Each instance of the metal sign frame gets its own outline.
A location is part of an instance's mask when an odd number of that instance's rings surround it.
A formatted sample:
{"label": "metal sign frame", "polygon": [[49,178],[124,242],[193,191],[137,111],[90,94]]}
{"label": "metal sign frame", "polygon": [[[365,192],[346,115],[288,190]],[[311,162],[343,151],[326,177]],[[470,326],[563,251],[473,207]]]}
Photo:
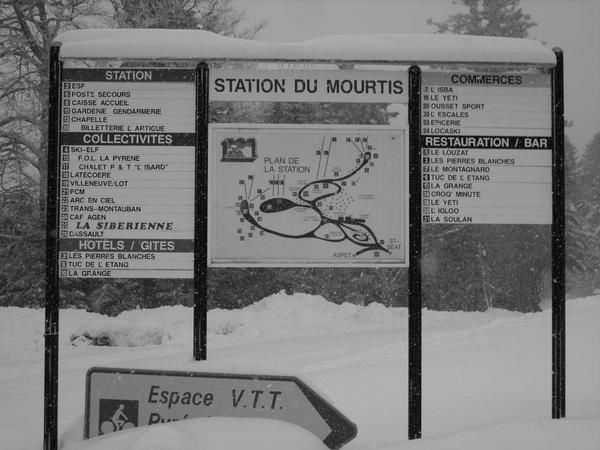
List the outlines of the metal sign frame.
{"label": "metal sign frame", "polygon": [[[58,195],[60,187],[60,173],[59,169],[62,84],[61,75],[63,63],[60,59],[60,43],[51,45],[49,63],[48,157],[46,224],[46,294],[44,346],[45,350],[44,381],[44,450],[56,450],[58,442],[58,399],[59,339],[59,311],[60,307],[58,225],[59,225]],[[195,160],[196,174],[194,184],[194,256],[193,265],[194,287],[194,329],[193,352],[195,360],[205,360],[207,351],[206,340],[206,224],[207,210],[206,203],[207,165],[206,161],[208,110],[208,66],[204,63],[199,63],[195,70],[196,99]]]}
{"label": "metal sign frame", "polygon": [[566,248],[565,225],[565,165],[564,142],[564,85],[563,76],[564,70],[563,53],[560,48],[553,48],[556,58],[556,66],[552,68],[552,119],[554,148],[553,153],[552,200],[552,343],[552,418],[557,419],[566,417],[566,304]]}
{"label": "metal sign frame", "polygon": [[[57,449],[59,308],[60,304],[58,258],[58,225],[59,221],[58,200],[61,105],[61,77],[62,63],[59,58],[60,44],[53,44],[50,50],[49,79],[49,106],[46,241],[46,294],[44,343],[45,347],[44,396],[44,450]],[[409,140],[409,295],[408,439],[421,438],[421,403],[422,397],[421,374],[422,337],[421,204],[421,69],[414,64],[409,70],[409,95],[408,106]],[[565,209],[564,106],[563,51],[555,47],[556,65],[551,69],[552,85],[552,128],[553,150],[552,181],[552,418],[565,418],[566,410],[565,376],[566,372],[565,321]],[[193,353],[196,360],[207,359],[206,322],[207,310],[206,297],[208,208],[207,204],[208,182],[208,130],[209,70],[207,64],[199,63],[196,68],[196,137],[195,220],[194,277],[194,332]],[[452,64],[451,60],[439,64]]]}
{"label": "metal sign frame", "polygon": [[208,98],[209,70],[206,63],[198,63],[196,70],[196,83],[197,87],[196,100],[196,151],[195,220],[196,231],[195,242],[194,269],[194,304],[193,355],[195,360],[207,360],[207,238],[208,216],[208,127],[209,117]]}
{"label": "metal sign frame", "polygon": [[410,159],[410,252],[409,275],[408,323],[408,439],[417,439],[421,437],[422,395],[422,274],[421,268],[422,256],[421,187],[421,147],[420,143],[421,127],[421,69],[417,66],[411,66],[409,70],[409,109]]}
{"label": "metal sign frame", "polygon": [[[565,185],[564,126],[564,87],[563,74],[564,70],[563,53],[560,48],[553,48],[557,64],[551,69],[552,121],[552,222],[551,226],[552,296],[552,418],[557,419],[566,417],[566,348],[565,341],[566,325],[565,300],[566,296]],[[421,423],[422,415],[422,350],[421,345],[422,333],[421,236],[421,71],[417,65],[409,68],[410,176],[410,250],[409,283],[409,325],[408,412],[408,439],[419,439],[422,435]]]}
{"label": "metal sign frame", "polygon": [[53,45],[50,50],[49,75],[49,113],[47,182],[46,231],[46,276],[45,333],[44,337],[45,347],[44,396],[44,450],[53,450],[57,449],[58,383],[58,357],[59,315],[60,297],[59,293],[58,266],[58,161],[60,114],[60,104],[61,90],[60,75],[62,64],[59,59],[60,45]]}

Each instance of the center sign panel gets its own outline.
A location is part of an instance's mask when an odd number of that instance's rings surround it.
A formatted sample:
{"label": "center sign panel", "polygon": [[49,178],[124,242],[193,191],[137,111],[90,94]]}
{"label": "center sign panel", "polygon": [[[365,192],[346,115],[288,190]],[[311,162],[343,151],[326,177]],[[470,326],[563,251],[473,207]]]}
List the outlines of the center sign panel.
{"label": "center sign panel", "polygon": [[[407,265],[408,207],[408,173],[405,122],[397,120],[395,125],[289,124],[214,123],[209,126],[209,265],[222,266],[336,266]],[[224,102],[285,102],[382,104],[383,108],[407,103],[407,72],[399,70],[241,70],[217,69],[211,72],[210,100]]]}
{"label": "center sign panel", "polygon": [[216,264],[253,263],[279,264],[309,262],[320,264],[373,263],[405,263],[406,180],[407,156],[404,146],[404,131],[385,127],[345,126],[247,125],[215,125],[210,128],[211,185],[211,261]]}

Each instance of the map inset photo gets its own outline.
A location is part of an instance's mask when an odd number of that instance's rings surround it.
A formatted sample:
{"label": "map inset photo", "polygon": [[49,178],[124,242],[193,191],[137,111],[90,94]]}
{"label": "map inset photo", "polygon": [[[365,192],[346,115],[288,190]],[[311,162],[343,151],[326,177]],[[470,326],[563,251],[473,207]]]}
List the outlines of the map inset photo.
{"label": "map inset photo", "polygon": [[[369,127],[275,126],[271,125],[235,127],[214,125],[211,129],[211,195],[209,201],[211,216],[211,263],[229,264],[254,262],[258,265],[329,264],[405,264],[406,225],[408,217],[404,217],[407,180],[403,130]],[[245,156],[226,156],[232,147],[251,149]]]}
{"label": "map inset photo", "polygon": [[253,162],[256,158],[256,140],[253,138],[226,138],[221,142],[222,154],[221,162]]}

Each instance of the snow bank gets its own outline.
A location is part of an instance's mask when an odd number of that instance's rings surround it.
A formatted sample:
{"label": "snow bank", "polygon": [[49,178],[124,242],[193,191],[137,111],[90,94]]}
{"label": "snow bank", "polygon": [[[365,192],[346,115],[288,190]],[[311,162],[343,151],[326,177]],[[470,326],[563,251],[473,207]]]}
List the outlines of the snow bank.
{"label": "snow bank", "polygon": [[[99,437],[84,441],[80,439],[66,439],[60,450],[210,450],[329,450],[317,437],[300,427],[283,421],[267,419],[230,418],[214,417],[189,420],[128,430]],[[69,436],[73,435],[76,429],[73,429]],[[82,424],[78,422],[79,432]]]}
{"label": "snow bank", "polygon": [[386,328],[397,328],[400,323],[405,321],[407,311],[403,308],[388,308],[378,303],[372,303],[365,307],[349,303],[337,304],[330,302],[319,296],[304,294],[287,295],[284,290],[240,310],[210,310],[208,317],[208,332],[217,336],[228,336],[228,341],[239,341],[251,338],[264,340],[291,337],[328,334],[334,332],[341,332]]}
{"label": "snow bank", "polygon": [[[82,430],[80,420],[67,435],[61,450],[241,450],[327,450],[326,446],[313,435],[302,428],[285,422],[265,419],[209,418],[202,418],[162,425],[138,428],[84,441],[72,436]],[[505,423],[455,434],[439,438],[427,438],[411,441],[398,441],[391,445],[368,447],[368,450],[483,450],[532,449],[555,450],[575,449],[580,450],[597,450],[600,446],[600,417],[592,419],[577,419],[547,420],[532,422]],[[355,448],[351,443],[346,448]]]}
{"label": "snow bank", "polygon": [[566,419],[502,424],[480,429],[471,430],[442,438],[417,440],[401,444],[397,443],[392,446],[381,447],[377,450],[505,450],[509,449],[514,450],[520,449],[527,450],[533,449],[554,450],[576,449],[581,450],[598,450],[600,446],[600,416],[599,418],[574,420]]}
{"label": "snow bank", "polygon": [[19,307],[0,307],[0,361],[14,357],[20,357],[25,353],[38,352],[43,351],[44,343],[43,335],[44,319],[43,310],[39,310]]}
{"label": "snow bank", "polygon": [[[480,313],[423,311],[423,440],[407,442],[407,313],[405,308],[386,308],[380,305],[333,304],[318,296],[300,294],[290,295],[281,292],[240,310],[212,310],[208,316],[209,362],[191,359],[193,309],[180,306],[128,311],[113,319],[80,310],[60,310],[59,431],[68,450],[76,448],[102,450],[128,448],[176,448],[218,448],[224,450],[253,448],[238,439],[263,439],[255,448],[274,450],[295,448],[322,449],[308,437],[283,430],[280,422],[251,425],[219,419],[208,428],[222,430],[215,437],[229,440],[221,446],[201,439],[212,431],[202,431],[207,419],[141,428],[101,439],[81,442],[86,370],[93,366],[257,373],[270,373],[261,368],[279,365],[308,382],[358,426],[359,434],[344,450],[460,449],[595,450],[600,448],[600,356],[600,295],[567,302],[567,420],[549,421],[551,388],[551,311],[524,314],[495,309]],[[41,447],[43,419],[44,310],[2,307],[0,316],[0,449],[27,450]],[[78,329],[105,331],[136,329],[140,335],[158,329],[171,339],[138,347],[73,346],[68,338]],[[289,440],[266,442],[273,434]],[[145,339],[130,337],[139,344]]]}
{"label": "snow bank", "polygon": [[[202,418],[162,425],[133,429],[85,441],[71,436],[81,431],[81,422],[74,427],[62,444],[61,450],[250,450],[327,450],[326,446],[313,435],[302,428],[285,422],[267,419]],[[532,449],[555,450],[575,449],[580,450],[597,450],[600,446],[600,418],[575,420],[569,419],[528,422],[506,423],[459,433],[439,438],[425,438],[412,441],[396,442],[392,445],[368,447],[368,450],[483,450]],[[354,445],[348,444],[345,448],[352,449]]]}
{"label": "snow bank", "polygon": [[[407,329],[407,308],[388,308],[378,303],[362,306],[349,303],[335,304],[319,296],[300,293],[289,295],[282,291],[244,308],[236,310],[213,309],[208,312],[208,338],[211,345],[235,345],[249,341],[256,342],[286,338],[374,330],[399,330],[403,332]],[[138,309],[123,312],[114,318],[82,310],[64,309],[60,311],[60,339],[62,345],[106,345],[132,347],[169,344],[181,347],[191,345],[193,325],[193,308],[181,306],[166,306],[152,309]],[[24,353],[43,353],[44,311],[17,307],[0,308],[0,360],[20,357]],[[497,326],[504,321],[522,319],[523,313],[492,309],[485,312],[455,312],[423,311],[424,330],[433,329],[439,332],[465,329],[470,333],[477,327]]]}

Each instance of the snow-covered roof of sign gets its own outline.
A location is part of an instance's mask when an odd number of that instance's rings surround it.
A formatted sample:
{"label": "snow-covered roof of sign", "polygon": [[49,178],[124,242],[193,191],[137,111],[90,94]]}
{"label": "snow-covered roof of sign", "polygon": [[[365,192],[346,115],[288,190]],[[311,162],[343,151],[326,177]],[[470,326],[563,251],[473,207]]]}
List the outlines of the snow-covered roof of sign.
{"label": "snow-covered roof of sign", "polygon": [[341,35],[323,37],[296,43],[273,43],[231,38],[200,30],[124,29],[90,29],[65,32],[56,38],[62,45],[59,56],[63,59],[76,58],[163,59],[289,61],[340,61],[420,63],[434,62],[487,63],[553,65],[557,62],[554,53],[537,40],[511,38],[459,35],[417,34]]}

